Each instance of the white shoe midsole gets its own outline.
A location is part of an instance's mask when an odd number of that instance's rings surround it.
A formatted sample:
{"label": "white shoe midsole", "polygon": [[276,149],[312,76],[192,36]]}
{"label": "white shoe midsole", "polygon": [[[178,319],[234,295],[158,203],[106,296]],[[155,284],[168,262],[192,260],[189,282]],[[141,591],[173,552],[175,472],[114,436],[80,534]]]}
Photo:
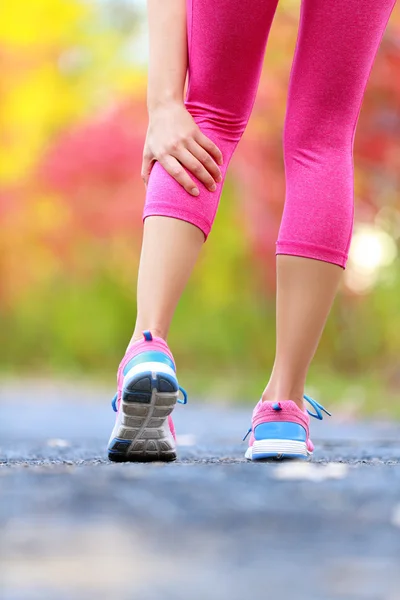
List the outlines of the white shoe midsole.
{"label": "white shoe midsole", "polygon": [[247,449],[245,456],[247,459],[251,459],[255,458],[259,455],[269,454],[278,456],[287,454],[294,455],[304,456],[306,457],[311,455],[311,453],[307,447],[306,442],[292,440],[270,439],[265,440],[255,440],[252,446]]}

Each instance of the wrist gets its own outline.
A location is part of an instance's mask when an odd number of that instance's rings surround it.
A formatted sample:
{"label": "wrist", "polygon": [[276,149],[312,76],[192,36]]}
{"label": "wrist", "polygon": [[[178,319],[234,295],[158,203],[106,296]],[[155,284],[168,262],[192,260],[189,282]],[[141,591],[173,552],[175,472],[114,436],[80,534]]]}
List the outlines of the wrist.
{"label": "wrist", "polygon": [[175,92],[164,92],[156,95],[152,95],[148,94],[147,99],[147,109],[149,114],[159,109],[165,108],[169,106],[178,105],[183,105],[183,96]]}

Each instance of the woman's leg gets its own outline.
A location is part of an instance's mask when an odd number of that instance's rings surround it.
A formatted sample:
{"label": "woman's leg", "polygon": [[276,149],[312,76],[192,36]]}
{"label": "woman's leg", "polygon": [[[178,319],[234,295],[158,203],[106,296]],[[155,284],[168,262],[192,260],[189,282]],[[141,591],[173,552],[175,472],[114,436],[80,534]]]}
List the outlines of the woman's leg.
{"label": "woman's leg", "polygon": [[145,219],[143,242],[139,269],[137,291],[137,318],[132,342],[141,339],[143,330],[149,330],[156,336],[166,339],[174,311],[196,261],[204,240],[203,232],[198,228],[187,222],[167,217],[155,216]]}
{"label": "woman's leg", "polygon": [[217,144],[223,154],[224,163],[220,168],[224,177],[216,192],[210,192],[201,182],[197,182],[200,192],[198,198],[189,194],[156,162],[150,174],[144,211],[145,227],[138,283],[138,314],[133,340],[140,339],[142,329],[150,329],[161,337],[166,338],[175,308],[191,272],[203,243],[211,229],[217,209],[228,164],[247,123],[254,102],[262,67],[266,42],[278,0],[223,0],[216,2],[212,0],[187,0],[189,71],[188,87],[185,105],[204,134]]}
{"label": "woman's leg", "polygon": [[263,400],[292,399],[301,407],[307,371],[316,349],[339,283],[342,271],[346,264],[353,226],[353,145],[355,129],[364,92],[375,55],[394,5],[394,0],[334,0],[303,0],[298,39],[291,75],[284,135],[284,151],[287,188],[286,199],[277,247],[277,333],[276,358],[271,378],[263,394]]}

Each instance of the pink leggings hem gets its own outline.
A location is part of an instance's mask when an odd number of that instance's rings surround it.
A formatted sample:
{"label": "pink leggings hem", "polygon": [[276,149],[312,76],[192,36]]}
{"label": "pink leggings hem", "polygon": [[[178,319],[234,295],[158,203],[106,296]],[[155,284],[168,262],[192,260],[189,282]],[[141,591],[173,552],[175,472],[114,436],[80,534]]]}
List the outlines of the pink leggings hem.
{"label": "pink leggings hem", "polygon": [[276,244],[276,255],[282,254],[283,255],[289,255],[319,260],[337,265],[345,269],[348,257],[348,254],[333,250],[329,248],[309,243],[304,243],[285,241],[278,241]]}
{"label": "pink leggings hem", "polygon": [[163,216],[177,219],[185,221],[199,228],[203,232],[206,242],[212,226],[203,216],[194,214],[190,211],[186,211],[181,207],[173,206],[166,204],[156,203],[158,204],[153,204],[147,203],[143,215],[143,222],[147,216]]}
{"label": "pink leggings hem", "polygon": [[[348,254],[333,250],[329,248],[309,243],[304,243],[285,241],[276,241],[276,255],[289,255],[319,260],[325,262],[335,264],[345,269],[348,257]],[[211,230],[211,224],[204,219],[201,215],[194,214],[189,211],[184,211],[180,208],[174,206],[163,204],[147,205],[143,215],[143,221],[150,216],[162,216],[182,220],[191,224],[199,228],[203,233],[206,241]]]}

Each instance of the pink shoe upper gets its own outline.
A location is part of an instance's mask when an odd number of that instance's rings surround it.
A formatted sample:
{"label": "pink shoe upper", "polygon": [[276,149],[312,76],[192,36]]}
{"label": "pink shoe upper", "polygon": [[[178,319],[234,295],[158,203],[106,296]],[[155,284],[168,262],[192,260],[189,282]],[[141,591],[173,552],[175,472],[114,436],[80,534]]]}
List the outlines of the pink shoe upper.
{"label": "pink shoe upper", "polygon": [[168,422],[171,433],[176,443],[176,434],[174,424],[171,415],[169,415],[168,418]]}
{"label": "pink shoe upper", "polygon": [[143,352],[147,352],[152,351],[157,352],[161,352],[167,355],[175,366],[174,358],[165,340],[156,336],[151,336],[151,340],[146,337],[147,332],[143,332],[144,340],[138,340],[129,346],[118,368],[117,377],[118,394],[117,403],[118,409],[121,400],[124,375],[123,371],[125,367],[129,362],[131,360],[139,354]]}
{"label": "pink shoe upper", "polygon": [[256,427],[261,424],[271,422],[290,422],[295,423],[303,427],[306,432],[306,443],[309,451],[313,452],[314,447],[309,436],[309,429],[310,417],[306,410],[301,410],[293,400],[287,400],[278,402],[272,402],[259,400],[253,411],[251,433],[248,446],[252,446],[254,442],[254,432]]}

